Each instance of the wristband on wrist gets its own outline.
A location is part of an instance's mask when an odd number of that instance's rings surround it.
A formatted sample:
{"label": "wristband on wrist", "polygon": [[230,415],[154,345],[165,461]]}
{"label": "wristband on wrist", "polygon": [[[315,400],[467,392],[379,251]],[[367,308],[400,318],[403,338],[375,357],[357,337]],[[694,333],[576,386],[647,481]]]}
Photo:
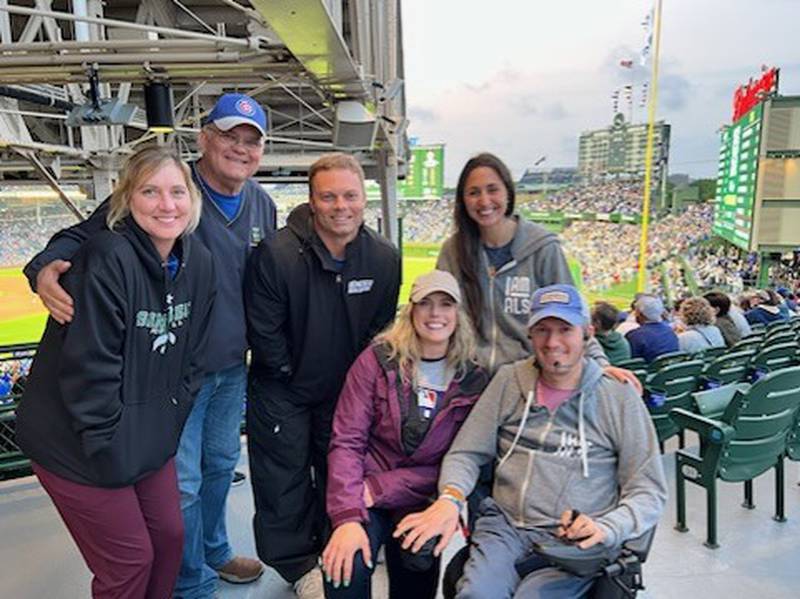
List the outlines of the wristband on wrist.
{"label": "wristband on wrist", "polygon": [[439,499],[444,499],[453,503],[457,508],[460,514],[464,503],[454,497],[448,494],[444,493],[439,495]]}
{"label": "wristband on wrist", "polygon": [[442,494],[446,494],[451,496],[462,503],[466,501],[466,498],[462,492],[457,488],[451,485],[448,485],[443,489]]}

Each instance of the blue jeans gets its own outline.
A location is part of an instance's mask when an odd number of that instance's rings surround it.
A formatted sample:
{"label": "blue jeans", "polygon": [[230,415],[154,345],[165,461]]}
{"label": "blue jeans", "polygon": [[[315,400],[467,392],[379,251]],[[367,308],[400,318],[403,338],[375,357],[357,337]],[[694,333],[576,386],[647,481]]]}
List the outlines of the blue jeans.
{"label": "blue jeans", "polygon": [[189,599],[212,597],[216,589],[217,569],[233,559],[233,552],[228,542],[225,521],[225,505],[234,470],[240,454],[240,431],[246,387],[246,367],[242,364],[220,371],[207,374],[184,427],[177,454],[177,471],[185,533],[182,564],[174,596]]}

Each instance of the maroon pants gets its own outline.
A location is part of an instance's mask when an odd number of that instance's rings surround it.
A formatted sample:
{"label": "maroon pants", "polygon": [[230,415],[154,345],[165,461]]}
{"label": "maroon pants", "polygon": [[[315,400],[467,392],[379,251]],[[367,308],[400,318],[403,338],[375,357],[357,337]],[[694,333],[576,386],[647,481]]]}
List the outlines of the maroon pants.
{"label": "maroon pants", "polygon": [[84,485],[64,479],[34,464],[33,469],[40,482],[50,496],[93,575],[92,594],[94,598],[129,598],[166,599],[170,597],[180,568],[183,539],[183,527],[174,461],[170,459],[161,469],[127,488],[110,489]]}

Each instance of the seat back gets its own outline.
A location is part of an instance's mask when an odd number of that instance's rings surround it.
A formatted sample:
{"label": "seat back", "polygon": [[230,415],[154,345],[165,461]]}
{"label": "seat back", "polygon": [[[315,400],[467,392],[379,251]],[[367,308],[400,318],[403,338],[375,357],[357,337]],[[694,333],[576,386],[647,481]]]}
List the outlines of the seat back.
{"label": "seat back", "polygon": [[780,330],[773,334],[771,333],[765,337],[761,345],[761,348],[766,349],[775,345],[785,343],[792,343],[797,341],[796,332],[790,329],[786,330]]}
{"label": "seat back", "polygon": [[645,399],[660,443],[679,433],[680,429],[670,417],[669,412],[676,408],[691,409],[692,403],[691,393],[697,389],[705,363],[701,360],[690,361],[668,365],[652,375],[645,385]]}
{"label": "seat back", "polygon": [[614,366],[629,370],[637,377],[644,387],[648,372],[648,367],[646,361],[642,358],[634,358],[622,361],[621,361]]}
{"label": "seat back", "polygon": [[756,353],[753,349],[726,353],[712,361],[705,369],[703,373],[703,377],[711,386],[718,385],[724,385],[735,382],[743,381],[747,376],[751,360]]}
{"label": "seat back", "polygon": [[759,350],[764,336],[756,335],[751,335],[734,344],[729,350],[729,352],[736,352],[752,350],[757,351]]}
{"label": "seat back", "polygon": [[648,368],[649,373],[654,373],[671,364],[684,361],[690,360],[691,356],[686,352],[670,352],[661,355],[651,362]]}
{"label": "seat back", "polygon": [[735,429],[733,437],[719,449],[718,477],[729,482],[739,482],[753,479],[773,466],[786,449],[787,434],[795,423],[800,401],[800,367],[795,366],[770,373],[754,384],[745,392],[737,391],[720,420]]}
{"label": "seat back", "polygon": [[717,347],[710,347],[698,353],[696,357],[704,359],[707,363],[718,357],[725,354],[727,351],[727,347],[723,346]]}
{"label": "seat back", "polygon": [[766,325],[766,331],[768,335],[776,331],[785,330],[791,327],[791,324],[786,320],[774,320]]}
{"label": "seat back", "polygon": [[798,346],[796,342],[789,343],[781,343],[761,350],[754,355],[751,361],[751,368],[761,372],[770,372],[785,367],[794,365],[798,363],[798,356],[797,358]]}

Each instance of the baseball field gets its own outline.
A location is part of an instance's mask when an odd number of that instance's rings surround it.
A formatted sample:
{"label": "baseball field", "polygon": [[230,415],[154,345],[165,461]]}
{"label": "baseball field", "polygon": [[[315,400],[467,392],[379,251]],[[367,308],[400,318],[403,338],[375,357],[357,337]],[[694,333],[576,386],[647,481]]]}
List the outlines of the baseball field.
{"label": "baseball field", "polygon": [[[46,312],[36,296],[30,291],[27,281],[19,268],[2,268],[0,272],[0,346],[10,344],[39,341],[46,321]],[[439,244],[417,244],[404,244],[403,261],[403,284],[400,294],[400,303],[406,303],[411,284],[416,276],[434,268],[439,249]],[[590,304],[597,299],[604,299],[622,308],[627,307],[635,291],[635,282],[631,281],[617,286],[600,294],[588,293],[587,298]],[[575,280],[580,281],[580,268],[576,260],[569,260]]]}

